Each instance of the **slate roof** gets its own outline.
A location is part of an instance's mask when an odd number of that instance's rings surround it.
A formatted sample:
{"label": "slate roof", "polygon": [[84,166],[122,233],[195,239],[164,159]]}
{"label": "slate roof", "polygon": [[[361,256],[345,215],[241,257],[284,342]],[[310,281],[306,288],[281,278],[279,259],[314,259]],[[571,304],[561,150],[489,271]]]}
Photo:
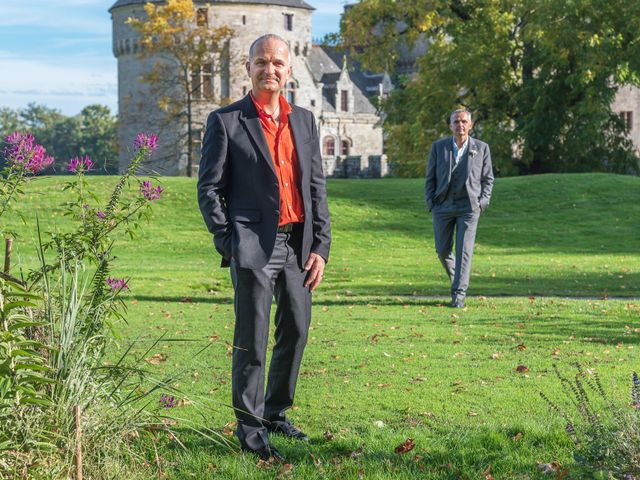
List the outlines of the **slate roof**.
{"label": "slate roof", "polygon": [[[332,112],[336,112],[336,84],[342,73],[343,58],[344,53],[314,44],[308,58],[309,65],[315,81],[323,83],[323,110]],[[354,98],[354,113],[367,113],[376,114],[376,109],[366,96],[377,95],[379,90],[378,84],[383,83],[385,90],[391,87],[390,81],[387,74],[375,74],[363,71],[354,62],[348,61],[352,66],[348,70],[349,77],[354,84],[353,94]]]}
{"label": "slate roof", "polygon": [[[202,3],[216,4],[214,3],[227,4],[251,4],[274,5],[305,9],[310,10],[315,10],[315,8],[302,0],[225,0],[206,0]],[[115,4],[109,9],[109,12],[117,8],[130,5],[143,5],[148,2],[155,3],[161,3],[165,0],[117,0]]]}

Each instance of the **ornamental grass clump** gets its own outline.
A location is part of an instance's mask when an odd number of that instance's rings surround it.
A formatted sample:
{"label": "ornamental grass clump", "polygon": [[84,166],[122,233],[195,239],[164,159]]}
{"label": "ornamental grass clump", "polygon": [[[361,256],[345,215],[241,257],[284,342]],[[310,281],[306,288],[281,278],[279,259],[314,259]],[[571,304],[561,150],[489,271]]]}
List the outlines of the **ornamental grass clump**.
{"label": "ornamental grass clump", "polygon": [[631,401],[621,405],[613,402],[607,394],[596,371],[576,365],[577,371],[573,378],[567,378],[554,366],[555,373],[560,382],[562,396],[561,400],[551,400],[545,393],[540,394],[553,412],[561,417],[565,423],[565,429],[575,446],[574,454],[576,478],[635,480],[640,479],[640,382],[637,374],[633,372],[631,380]]}
{"label": "ornamental grass clump", "polygon": [[[151,201],[160,199],[162,189],[134,177],[137,166],[157,148],[157,136],[142,134],[137,137],[132,162],[116,183],[108,200],[103,203],[92,191],[84,175],[94,167],[90,157],[73,157],[66,167],[74,176],[64,187],[71,197],[64,206],[66,214],[75,220],[73,230],[44,233],[36,220],[40,268],[30,273],[22,283],[0,278],[0,478],[69,478],[78,476],[78,468],[83,468],[86,478],[134,478],[132,465],[141,463],[136,445],[144,431],[157,431],[161,422],[154,410],[140,407],[154,401],[144,399],[157,389],[170,389],[170,379],[151,380],[140,367],[143,357],[132,359],[126,353],[113,365],[105,363],[105,354],[113,344],[117,322],[125,319],[126,307],[123,298],[129,288],[129,280],[112,274],[114,267],[112,250],[122,231],[131,236],[151,214]],[[8,203],[19,194],[29,175],[39,172],[53,161],[29,134],[15,133],[5,139],[9,145],[3,150],[7,166],[0,181],[0,215],[6,212]],[[149,185],[153,198],[145,194],[144,185]],[[78,465],[79,451],[83,452],[83,463]]]}

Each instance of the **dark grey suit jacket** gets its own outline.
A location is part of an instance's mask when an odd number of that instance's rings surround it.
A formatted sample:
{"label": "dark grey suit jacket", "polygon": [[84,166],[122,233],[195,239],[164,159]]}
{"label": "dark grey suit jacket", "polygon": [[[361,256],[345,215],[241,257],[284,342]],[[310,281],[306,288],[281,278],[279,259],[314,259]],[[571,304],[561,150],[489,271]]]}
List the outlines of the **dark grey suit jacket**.
{"label": "dark grey suit jacket", "polygon": [[[258,269],[264,267],[270,259],[274,247],[280,213],[278,180],[257,112],[249,95],[241,100],[213,112],[209,116],[203,143],[198,185],[198,198],[200,209],[209,230],[213,235],[216,249],[222,256],[222,266],[228,266],[232,256],[241,268]],[[330,245],[330,222],[317,128],[312,112],[293,105],[289,120],[299,165],[300,177],[300,188],[304,205],[304,221],[302,247],[300,262],[306,262],[310,252],[317,253],[328,261]]]}
{"label": "dark grey suit jacket", "polygon": [[[468,159],[467,178],[465,184],[473,209],[484,210],[489,206],[494,180],[492,168],[490,150],[488,144],[470,137],[467,151]],[[433,142],[430,153],[427,166],[425,188],[425,198],[429,211],[436,205],[444,201],[450,184],[453,162],[453,153],[452,136]]]}

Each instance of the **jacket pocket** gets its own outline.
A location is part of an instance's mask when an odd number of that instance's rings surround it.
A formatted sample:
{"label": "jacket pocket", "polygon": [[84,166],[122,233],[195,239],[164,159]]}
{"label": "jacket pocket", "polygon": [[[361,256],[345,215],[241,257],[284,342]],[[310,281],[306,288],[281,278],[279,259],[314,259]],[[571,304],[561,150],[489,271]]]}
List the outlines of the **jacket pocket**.
{"label": "jacket pocket", "polygon": [[254,223],[261,221],[261,211],[253,209],[241,209],[230,212],[230,217],[232,221]]}

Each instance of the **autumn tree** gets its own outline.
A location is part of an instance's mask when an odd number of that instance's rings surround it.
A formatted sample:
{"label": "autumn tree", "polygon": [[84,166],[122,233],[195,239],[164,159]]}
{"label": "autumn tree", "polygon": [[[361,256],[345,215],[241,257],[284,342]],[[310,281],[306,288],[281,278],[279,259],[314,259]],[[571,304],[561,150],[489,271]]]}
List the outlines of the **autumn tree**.
{"label": "autumn tree", "polygon": [[427,42],[427,53],[415,59],[415,74],[397,78],[400,85],[385,102],[388,154],[396,162],[400,175],[423,174],[429,143],[448,132],[447,117],[452,108],[465,105],[475,113],[475,135],[491,144],[495,168],[503,175],[552,172],[607,171],[626,173],[638,173],[638,161],[624,123],[610,108],[619,85],[640,85],[640,3],[620,0],[362,0],[348,9],[341,22],[341,40],[369,69],[393,71],[401,59],[401,52],[408,52],[419,42]]}
{"label": "autumn tree", "polygon": [[193,150],[194,132],[203,124],[194,111],[197,102],[204,100],[211,104],[218,103],[225,99],[214,98],[212,79],[220,72],[222,63],[226,60],[228,43],[234,33],[227,26],[211,27],[208,21],[207,10],[196,8],[192,0],[168,0],[161,4],[147,3],[144,7],[146,18],[129,18],[128,22],[140,36],[139,43],[141,49],[140,58],[154,58],[153,68],[142,77],[142,81],[150,86],[152,95],[157,99],[158,106],[164,114],[164,125],[186,125],[186,131],[180,141],[180,152],[187,155],[187,175],[191,176],[194,165]]}

